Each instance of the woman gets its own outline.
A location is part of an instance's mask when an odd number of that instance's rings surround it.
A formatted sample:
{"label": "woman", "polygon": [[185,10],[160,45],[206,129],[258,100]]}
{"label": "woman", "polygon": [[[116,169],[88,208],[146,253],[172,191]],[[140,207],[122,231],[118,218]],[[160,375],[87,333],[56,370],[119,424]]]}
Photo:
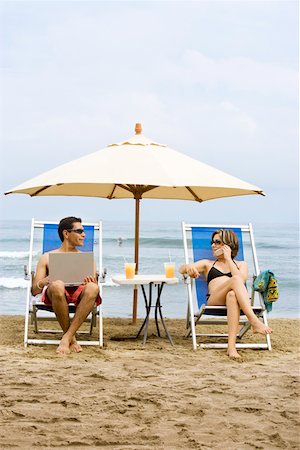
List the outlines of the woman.
{"label": "woman", "polygon": [[242,310],[251,324],[253,333],[270,334],[272,329],[263,324],[254,314],[249,301],[247,290],[245,285],[248,275],[248,267],[246,261],[235,261],[234,258],[238,252],[239,245],[237,236],[233,231],[220,229],[213,233],[211,242],[213,254],[216,260],[200,260],[194,263],[182,265],[179,270],[182,274],[187,274],[193,278],[198,278],[199,274],[203,274],[207,280],[208,288],[208,293],[207,306],[227,306],[228,332],[228,349],[227,353],[229,357],[240,358],[236,348],[236,338],[239,327],[240,310]]}

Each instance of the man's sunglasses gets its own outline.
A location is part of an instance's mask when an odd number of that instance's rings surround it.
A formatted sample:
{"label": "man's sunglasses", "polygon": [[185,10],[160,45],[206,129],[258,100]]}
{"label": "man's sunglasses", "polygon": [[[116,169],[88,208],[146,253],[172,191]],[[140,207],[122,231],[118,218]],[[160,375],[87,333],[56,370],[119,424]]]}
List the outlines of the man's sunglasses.
{"label": "man's sunglasses", "polygon": [[213,240],[211,240],[211,245],[216,244],[217,245],[221,245],[222,243],[222,241],[217,239]]}
{"label": "man's sunglasses", "polygon": [[78,234],[83,234],[85,232],[84,229],[78,228],[80,229],[69,229],[66,231],[70,232],[74,232]]}

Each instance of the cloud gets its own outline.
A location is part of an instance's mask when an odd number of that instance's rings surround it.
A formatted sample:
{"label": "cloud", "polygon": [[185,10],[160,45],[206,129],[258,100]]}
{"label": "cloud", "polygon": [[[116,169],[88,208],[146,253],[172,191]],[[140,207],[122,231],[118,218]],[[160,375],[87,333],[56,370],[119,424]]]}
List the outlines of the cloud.
{"label": "cloud", "polygon": [[226,111],[231,112],[238,112],[240,111],[238,107],[233,105],[231,102],[227,101],[224,101],[219,104],[220,108]]}
{"label": "cloud", "polygon": [[224,101],[219,104],[219,106],[220,110],[225,112],[228,118],[232,120],[232,122],[242,129],[250,131],[253,131],[257,129],[257,124],[255,120],[246,113],[240,110],[240,108],[232,104],[232,103],[228,101]]}
{"label": "cloud", "polygon": [[166,73],[170,76],[176,77],[177,81],[183,84],[204,86],[210,89],[219,89],[228,90],[235,92],[255,93],[266,96],[271,95],[283,96],[294,99],[298,84],[298,71],[279,64],[265,63],[247,57],[225,58],[216,58],[210,57],[200,51],[188,49],[183,53],[179,62],[166,65]]}

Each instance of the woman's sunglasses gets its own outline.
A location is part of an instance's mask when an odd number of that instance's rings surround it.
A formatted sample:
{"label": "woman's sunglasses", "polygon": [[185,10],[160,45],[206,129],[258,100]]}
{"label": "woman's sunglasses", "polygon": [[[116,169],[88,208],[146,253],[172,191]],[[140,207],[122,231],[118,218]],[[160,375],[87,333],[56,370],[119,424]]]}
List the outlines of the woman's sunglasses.
{"label": "woman's sunglasses", "polygon": [[84,229],[78,228],[80,229],[69,229],[66,231],[70,232],[74,232],[78,234],[83,234],[85,232]]}
{"label": "woman's sunglasses", "polygon": [[211,245],[216,244],[217,245],[221,245],[222,243],[222,241],[217,239],[213,240],[211,240]]}

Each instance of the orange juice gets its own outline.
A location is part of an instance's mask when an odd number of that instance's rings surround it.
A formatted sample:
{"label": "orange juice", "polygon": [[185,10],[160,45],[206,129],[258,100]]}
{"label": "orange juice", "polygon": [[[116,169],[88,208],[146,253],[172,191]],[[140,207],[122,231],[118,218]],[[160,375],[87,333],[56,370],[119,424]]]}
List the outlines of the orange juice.
{"label": "orange juice", "polygon": [[175,263],[168,262],[170,263],[164,263],[165,269],[165,274],[166,278],[174,278],[175,276]]}
{"label": "orange juice", "polygon": [[135,274],[135,271],[136,263],[125,263],[125,273],[126,279],[133,279]]}

